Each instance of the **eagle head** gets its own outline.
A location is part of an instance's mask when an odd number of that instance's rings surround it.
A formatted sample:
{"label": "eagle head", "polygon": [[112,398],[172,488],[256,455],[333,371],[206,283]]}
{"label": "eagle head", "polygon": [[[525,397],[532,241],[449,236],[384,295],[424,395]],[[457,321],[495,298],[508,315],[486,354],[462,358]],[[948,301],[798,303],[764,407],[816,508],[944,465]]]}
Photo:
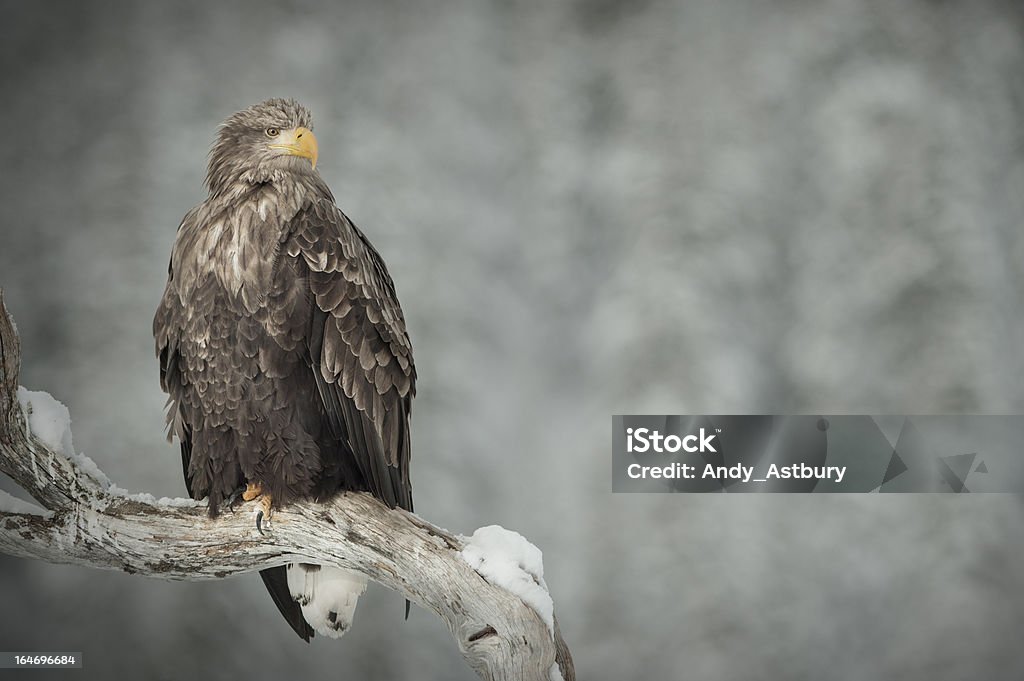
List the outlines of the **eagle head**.
{"label": "eagle head", "polygon": [[312,117],[308,109],[292,99],[269,99],[238,112],[227,118],[221,126],[210,153],[206,182],[211,193],[218,193],[236,182],[261,183],[276,180],[286,173],[309,175],[314,173],[318,155],[317,141],[312,131]]}

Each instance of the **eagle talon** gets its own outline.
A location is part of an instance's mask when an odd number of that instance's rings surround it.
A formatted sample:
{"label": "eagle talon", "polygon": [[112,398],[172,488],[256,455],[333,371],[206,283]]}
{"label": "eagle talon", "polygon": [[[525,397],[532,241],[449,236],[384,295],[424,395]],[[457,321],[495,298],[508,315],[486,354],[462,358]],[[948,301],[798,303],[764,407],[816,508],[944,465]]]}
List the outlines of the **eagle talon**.
{"label": "eagle talon", "polygon": [[271,519],[272,497],[268,494],[263,493],[259,485],[250,484],[246,491],[243,494],[243,498],[247,501],[257,501],[258,505],[255,522],[257,530],[261,535],[265,534],[263,530],[263,523],[265,519],[269,530],[269,524]]}
{"label": "eagle talon", "polygon": [[235,507],[242,503],[243,494],[247,487],[238,486],[225,500],[224,503],[230,513],[234,514]]}

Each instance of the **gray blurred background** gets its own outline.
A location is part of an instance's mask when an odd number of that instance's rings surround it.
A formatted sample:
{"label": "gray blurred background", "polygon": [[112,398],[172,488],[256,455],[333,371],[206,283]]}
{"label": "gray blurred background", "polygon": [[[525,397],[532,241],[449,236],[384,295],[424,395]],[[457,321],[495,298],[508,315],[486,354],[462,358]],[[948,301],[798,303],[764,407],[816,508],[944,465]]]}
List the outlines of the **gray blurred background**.
{"label": "gray blurred background", "polygon": [[[75,443],[121,486],[162,496],[185,494],[177,451],[163,441],[163,414],[150,327],[178,220],[202,195],[205,154],[221,119],[267,96],[295,96],[313,109],[324,175],[342,206],[384,254],[406,311],[421,378],[414,413],[413,481],[420,514],[457,532],[496,522],[522,532],[544,551],[546,576],[581,679],[1020,679],[1024,673],[1024,508],[1019,497],[611,495],[611,413],[916,413],[1024,411],[1024,272],[1024,9],[1019,2],[753,1],[405,2],[34,3],[3,0],[0,27],[0,282],[24,340],[24,385],[49,391],[72,409]],[[255,575],[211,583],[173,583],[0,557],[0,650],[84,650],[87,678],[472,679],[442,624],[419,609],[403,624],[401,597],[376,586],[360,603],[355,629],[340,642],[302,643],[280,618]]]}

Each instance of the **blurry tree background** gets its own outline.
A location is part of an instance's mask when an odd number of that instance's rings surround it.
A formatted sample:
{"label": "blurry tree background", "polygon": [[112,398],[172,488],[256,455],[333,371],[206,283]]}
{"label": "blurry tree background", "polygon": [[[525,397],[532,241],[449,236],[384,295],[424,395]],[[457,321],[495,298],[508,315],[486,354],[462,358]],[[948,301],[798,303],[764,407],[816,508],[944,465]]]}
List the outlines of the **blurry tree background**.
{"label": "blurry tree background", "polygon": [[[187,209],[201,200],[206,151],[222,118],[268,96],[294,96],[313,108],[324,179],[387,260],[406,311],[421,377],[414,413],[413,478],[418,512],[457,532],[496,522],[521,532],[544,550],[546,574],[581,679],[1018,679],[1024,677],[1024,508],[1019,497],[611,495],[611,413],[1011,413],[1024,411],[1024,237],[1024,7],[1019,2],[866,0],[478,2],[3,2],[0,29],[0,281],[23,338],[25,386],[49,391],[72,409],[75,444],[125,488],[183,496],[179,454],[163,441],[163,403],[150,329],[176,227]],[[436,618],[416,609],[404,624],[401,597],[377,587],[361,602],[354,630],[340,642],[303,643],[288,630],[255,575],[213,583],[169,583],[0,557],[0,650],[84,650],[86,678],[472,679]]]}

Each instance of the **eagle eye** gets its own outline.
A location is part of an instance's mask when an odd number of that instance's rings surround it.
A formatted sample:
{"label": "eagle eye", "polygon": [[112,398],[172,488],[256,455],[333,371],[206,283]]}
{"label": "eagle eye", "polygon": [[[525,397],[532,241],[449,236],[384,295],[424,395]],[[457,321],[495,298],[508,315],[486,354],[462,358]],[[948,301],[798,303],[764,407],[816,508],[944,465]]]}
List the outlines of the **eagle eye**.
{"label": "eagle eye", "polygon": [[265,130],[266,135],[269,137],[275,137],[280,134],[280,130],[275,127],[270,127]]}

